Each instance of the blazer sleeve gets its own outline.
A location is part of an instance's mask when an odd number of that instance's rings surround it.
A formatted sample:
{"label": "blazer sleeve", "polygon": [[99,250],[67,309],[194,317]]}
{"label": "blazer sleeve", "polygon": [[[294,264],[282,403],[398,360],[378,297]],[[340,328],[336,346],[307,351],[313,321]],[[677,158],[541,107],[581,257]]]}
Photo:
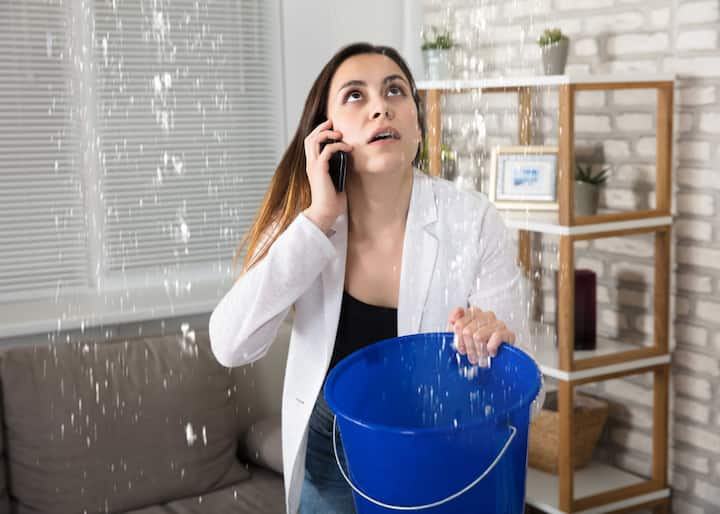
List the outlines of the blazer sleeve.
{"label": "blazer sleeve", "polygon": [[209,334],[212,350],[217,360],[226,367],[238,366],[250,363],[265,355],[276,336],[279,327],[293,304],[306,291],[328,263],[337,256],[335,248],[329,238],[311,221],[301,213],[275,241],[264,258],[238,279],[213,310],[209,322]]}
{"label": "blazer sleeve", "polygon": [[524,278],[517,265],[515,247],[502,219],[494,206],[489,204],[479,231],[477,246],[479,251],[478,268],[475,281],[469,299],[469,303],[484,310],[490,310],[512,330],[516,333],[516,344],[534,356],[534,350],[530,340],[528,293]]}
{"label": "blazer sleeve", "polygon": [[[502,219],[493,205],[489,205],[481,227],[478,245],[480,250],[479,268],[474,286],[469,300],[470,304],[485,310],[493,310],[497,318],[505,322],[508,327],[516,333],[516,345],[536,360],[536,344],[532,339],[529,323],[530,294],[529,285],[516,264],[516,250]],[[532,421],[542,408],[546,393],[541,374],[541,388],[530,409]]]}

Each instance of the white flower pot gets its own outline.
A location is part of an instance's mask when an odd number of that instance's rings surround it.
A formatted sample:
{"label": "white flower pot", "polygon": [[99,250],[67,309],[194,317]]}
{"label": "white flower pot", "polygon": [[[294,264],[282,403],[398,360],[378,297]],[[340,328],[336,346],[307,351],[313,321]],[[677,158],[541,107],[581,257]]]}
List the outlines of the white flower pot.
{"label": "white flower pot", "polygon": [[427,50],[423,50],[423,58],[425,70],[425,75],[428,80],[441,80],[450,78],[450,67],[449,65],[450,51],[441,49],[429,49]]}
{"label": "white flower pot", "polygon": [[544,73],[547,75],[560,75],[564,74],[568,54],[569,42],[566,38],[560,41],[543,47],[541,49]]}
{"label": "white flower pot", "polygon": [[574,204],[574,212],[575,216],[588,216],[596,214],[598,209],[598,204],[599,190],[598,186],[593,185],[586,182],[575,181]]}

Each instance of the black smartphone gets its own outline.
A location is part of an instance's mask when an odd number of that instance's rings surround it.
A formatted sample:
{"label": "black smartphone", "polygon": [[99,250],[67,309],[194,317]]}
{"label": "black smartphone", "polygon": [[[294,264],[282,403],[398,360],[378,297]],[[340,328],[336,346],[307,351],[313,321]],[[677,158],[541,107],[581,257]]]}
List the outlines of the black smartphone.
{"label": "black smartphone", "polygon": [[[333,184],[337,192],[342,192],[345,188],[345,183],[347,172],[347,165],[348,157],[345,151],[335,151],[332,155],[329,161],[329,173]],[[321,153],[326,144],[337,142],[333,140],[328,140],[322,144],[320,149]]]}

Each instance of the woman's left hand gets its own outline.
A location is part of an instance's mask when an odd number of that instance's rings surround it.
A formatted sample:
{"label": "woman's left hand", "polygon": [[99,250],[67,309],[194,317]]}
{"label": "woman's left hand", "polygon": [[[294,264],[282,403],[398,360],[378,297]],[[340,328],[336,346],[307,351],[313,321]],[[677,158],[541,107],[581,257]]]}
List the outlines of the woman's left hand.
{"label": "woman's left hand", "polygon": [[448,330],[454,332],[458,352],[463,355],[467,354],[469,361],[473,364],[478,363],[483,367],[488,365],[488,355],[494,357],[501,343],[506,342],[514,345],[516,336],[514,332],[508,328],[502,320],[498,320],[492,311],[484,311],[476,307],[465,309],[458,307],[449,314],[448,321]]}

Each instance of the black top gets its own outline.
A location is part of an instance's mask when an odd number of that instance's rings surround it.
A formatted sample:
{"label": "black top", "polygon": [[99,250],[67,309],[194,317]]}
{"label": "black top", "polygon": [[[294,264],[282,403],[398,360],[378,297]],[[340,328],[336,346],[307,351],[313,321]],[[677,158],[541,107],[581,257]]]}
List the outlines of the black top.
{"label": "black top", "polygon": [[397,308],[384,307],[367,304],[360,301],[343,291],[340,315],[334,350],[329,369],[331,369],[341,360],[355,351],[379,341],[397,336]]}

